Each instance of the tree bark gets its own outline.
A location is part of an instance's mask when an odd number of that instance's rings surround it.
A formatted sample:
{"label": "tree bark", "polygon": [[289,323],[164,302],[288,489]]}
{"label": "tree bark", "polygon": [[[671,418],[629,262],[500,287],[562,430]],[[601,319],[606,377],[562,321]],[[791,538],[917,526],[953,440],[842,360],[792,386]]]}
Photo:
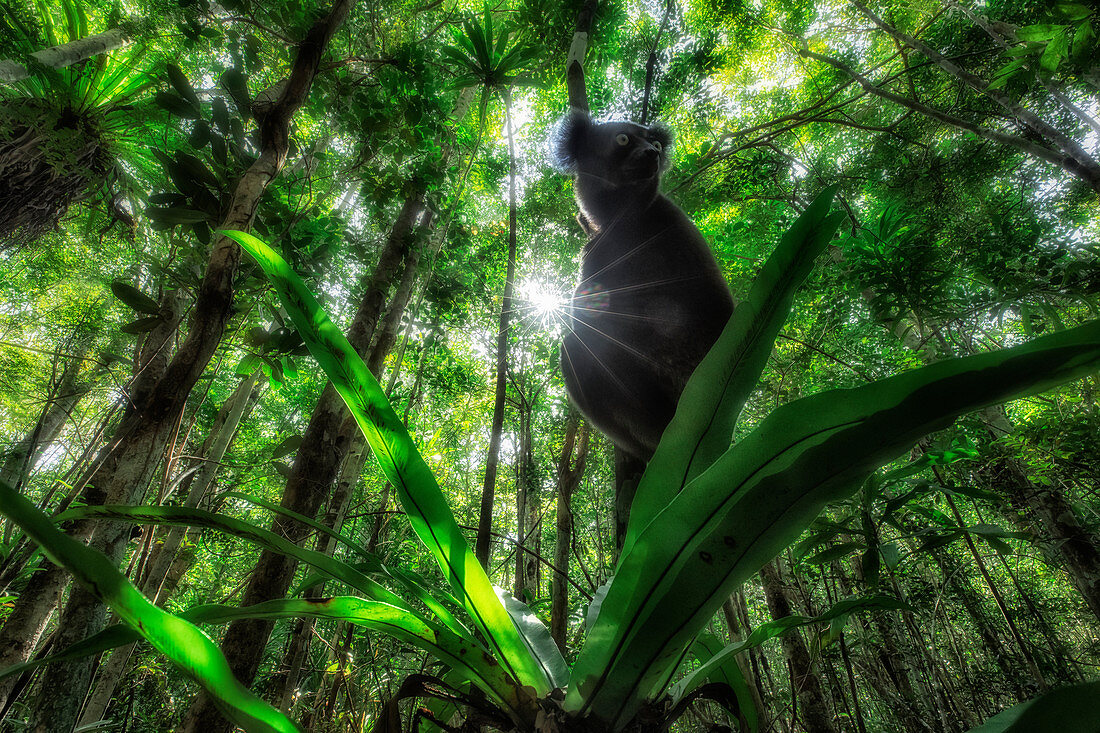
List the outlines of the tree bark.
{"label": "tree bark", "polygon": [[[260,382],[261,372],[257,370],[242,380],[220,408],[208,435],[200,450],[202,465],[181,488],[189,490],[182,506],[197,507],[208,494],[213,485],[226,453],[241,424],[255,405],[261,391]],[[162,606],[170,596],[165,582],[175,561],[184,538],[190,531],[185,527],[168,527],[150,560],[141,583],[142,592],[155,603]],[[94,689],[86,704],[79,725],[89,725],[103,718],[119,682],[129,666],[129,661],[137,642],[115,649],[101,669]]]}
{"label": "tree bark", "polygon": [[[322,502],[329,494],[343,458],[359,428],[330,382],[323,390],[297,452],[281,503],[284,508],[309,517],[315,516]],[[375,331],[388,290],[401,262],[409,255],[415,225],[423,210],[422,192],[418,190],[408,195],[392,227],[376,267],[368,282],[347,336],[349,341],[360,355],[365,355]],[[221,645],[235,675],[243,684],[250,685],[256,674],[274,621],[247,619],[230,623]],[[241,605],[250,605],[285,596],[298,564],[293,559],[266,550],[261,553],[242,598]],[[187,712],[181,728],[182,733],[228,733],[229,725],[206,694],[200,693]],[[274,520],[271,530],[298,544],[311,532],[309,527],[280,516]]]}
{"label": "tree bark", "polygon": [[475,556],[487,572],[491,548],[492,520],[503,423],[507,382],[509,333],[512,311],[517,242],[517,211],[516,166],[510,93],[505,90],[504,96],[509,154],[509,224],[507,268],[497,338],[494,405],[475,545]]}
{"label": "tree bark", "polygon": [[[0,470],[0,480],[18,490],[44,451],[58,436],[78,403],[91,389],[94,381],[81,374],[88,345],[82,345],[75,353],[69,356],[55,384],[49,391],[46,405],[31,431],[9,449]],[[6,523],[4,542],[9,541],[12,524]]]}
{"label": "tree bark", "polygon": [[[116,431],[109,454],[90,484],[89,503],[132,503],[133,498],[147,488],[175,425],[179,423],[189,394],[220,343],[232,311],[234,282],[242,253],[237,243],[221,234],[216,238],[195,303],[188,335],[162,375],[150,387],[147,398],[135,403]],[[326,46],[351,9],[354,0],[337,0],[328,15],[314,24],[300,44],[291,74],[278,100],[256,112],[260,135],[260,154],[238,182],[220,230],[249,230],[263,192],[283,167],[289,147],[290,118],[306,100]],[[87,665],[68,663],[48,673],[45,678],[60,694],[51,696],[44,690],[33,720],[32,730],[61,731],[74,726],[80,705],[71,703],[75,698],[82,702],[87,686]],[[75,641],[98,631],[106,617],[100,601],[81,589],[76,587],[67,607],[82,623],[63,623],[62,630]],[[123,532],[109,531],[93,543],[116,560],[124,548]]]}
{"label": "tree bark", "polygon": [[[801,719],[807,733],[838,733],[832,722],[828,701],[817,673],[814,669],[808,649],[798,633],[793,632],[780,637],[784,654],[790,666],[791,683],[800,707]],[[761,575],[767,603],[772,618],[776,620],[792,615],[791,603],[783,583],[776,560],[761,568]]]}
{"label": "tree bark", "polygon": [[579,414],[574,408],[569,408],[565,435],[557,467],[557,503],[556,512],[555,569],[551,581],[551,636],[562,653],[566,654],[569,612],[568,597],[568,584],[569,562],[573,538],[573,516],[571,506],[572,493],[580,486],[586,465],[589,440],[588,428],[581,420]]}

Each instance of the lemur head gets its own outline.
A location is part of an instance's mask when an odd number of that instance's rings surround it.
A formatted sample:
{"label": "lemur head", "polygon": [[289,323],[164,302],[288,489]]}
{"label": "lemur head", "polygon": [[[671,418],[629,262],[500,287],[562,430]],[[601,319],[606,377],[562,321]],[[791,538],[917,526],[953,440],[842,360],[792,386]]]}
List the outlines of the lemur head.
{"label": "lemur head", "polygon": [[599,214],[598,210],[610,205],[621,207],[632,202],[646,207],[656,194],[660,177],[667,166],[671,135],[664,127],[647,127],[623,121],[595,123],[586,116],[575,113],[561,122],[550,143],[552,160],[558,169],[576,175],[577,200],[586,214]]}

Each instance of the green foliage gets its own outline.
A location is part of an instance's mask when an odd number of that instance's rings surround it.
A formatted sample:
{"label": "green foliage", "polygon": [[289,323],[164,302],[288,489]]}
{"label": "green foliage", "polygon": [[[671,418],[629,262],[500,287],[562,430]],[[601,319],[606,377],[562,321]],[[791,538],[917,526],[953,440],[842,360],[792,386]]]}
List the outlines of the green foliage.
{"label": "green foliage", "polygon": [[75,578],[109,605],[115,613],[204,688],[216,700],[230,719],[252,733],[291,733],[299,730],[290,720],[249,691],[236,680],[220,650],[208,637],[188,621],[157,608],[102,554],[77,542],[54,527],[49,518],[7,484],[0,480],[0,511],[17,522],[54,562],[72,572]]}

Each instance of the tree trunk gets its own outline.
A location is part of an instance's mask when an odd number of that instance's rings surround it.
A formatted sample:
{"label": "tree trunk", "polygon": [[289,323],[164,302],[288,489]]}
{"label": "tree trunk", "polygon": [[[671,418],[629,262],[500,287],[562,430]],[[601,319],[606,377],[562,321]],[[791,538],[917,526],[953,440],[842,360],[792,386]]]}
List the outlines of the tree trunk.
{"label": "tree trunk", "polygon": [[557,495],[554,573],[551,580],[551,635],[562,654],[566,653],[569,614],[568,593],[569,560],[573,539],[573,516],[571,506],[571,497],[582,481],[587,459],[589,432],[576,410],[570,406],[567,418],[565,435],[557,467]]}
{"label": "tree trunk", "polygon": [[[83,356],[87,350],[87,344],[81,346],[75,354],[70,355],[59,377],[47,396],[47,403],[35,425],[29,433],[10,448],[0,468],[0,480],[18,490],[46,448],[57,438],[76,405],[91,389],[94,381],[86,378],[78,380],[84,363]],[[5,524],[4,541],[10,542],[12,523],[8,520]]]}
{"label": "tree trunk", "polygon": [[[180,488],[188,491],[182,506],[197,507],[208,494],[213,485],[226,453],[241,424],[251,411],[259,397],[261,372],[257,370],[242,380],[222,405],[200,450],[202,464]],[[189,531],[187,527],[168,527],[147,566],[141,585],[142,592],[155,603],[162,606],[169,598],[165,583],[183,540]],[[115,649],[100,671],[98,680],[81,716],[80,725],[89,725],[103,718],[119,682],[129,667],[128,663],[137,642]]]}
{"label": "tree trunk", "polygon": [[531,384],[523,372],[513,378],[517,396],[519,419],[519,443],[516,461],[516,492],[517,538],[514,593],[517,598],[529,603],[538,596],[539,564],[538,559],[541,554],[541,532],[539,528],[540,492],[540,480],[534,456],[534,438],[532,422],[540,388]]}
{"label": "tree trunk", "polygon": [[[813,667],[809,652],[800,635],[796,631],[780,637],[784,653],[790,667],[791,685],[799,704],[802,721],[807,733],[837,733],[830,714],[829,704],[819,677]],[[773,619],[777,620],[792,615],[791,604],[782,580],[778,560],[767,564],[760,570],[768,608]]]}
{"label": "tree trunk", "polygon": [[488,572],[491,546],[492,520],[495,497],[495,484],[498,470],[501,439],[503,428],[508,366],[508,347],[513,295],[517,242],[517,214],[516,165],[510,94],[505,90],[504,96],[509,154],[509,223],[507,268],[497,338],[494,405],[475,545],[475,557]]}
{"label": "tree trunk", "polygon": [[[330,382],[323,390],[297,452],[281,503],[284,508],[309,517],[315,516],[322,502],[330,492],[341,462],[359,428]],[[401,263],[409,254],[415,225],[423,210],[422,192],[418,190],[408,196],[391,230],[348,332],[348,340],[360,355],[365,355],[375,331],[388,290]],[[221,645],[234,673],[243,684],[250,685],[256,674],[274,621],[246,619],[230,623]],[[261,553],[240,604],[249,605],[286,596],[297,565],[296,560],[265,550]],[[229,724],[220,714],[210,697],[201,692],[187,712],[181,730],[185,733],[217,733],[230,731]],[[298,544],[311,532],[309,527],[280,516],[274,520],[271,530]]]}
{"label": "tree trunk", "polygon": [[[1091,611],[1100,621],[1100,535],[1084,526],[1063,494],[1052,487],[1041,486],[1030,481],[1025,470],[1019,461],[1009,456],[1003,456],[990,465],[982,472],[991,490],[1006,496],[1013,508],[1018,511],[1031,531],[1047,542],[1040,542],[1039,546],[1055,565],[1064,568]],[[994,406],[979,412],[980,417],[993,437],[1001,437],[1014,429],[1002,406]]]}
{"label": "tree trunk", "polygon": [[[89,503],[128,503],[148,485],[175,426],[179,423],[189,394],[220,343],[232,311],[234,284],[242,252],[237,244],[221,234],[215,241],[195,303],[188,335],[161,377],[152,382],[147,398],[137,401],[117,429],[109,454],[90,484]],[[220,230],[249,230],[263,192],[283,167],[289,147],[289,121],[307,97],[327,43],[349,12],[354,0],[337,0],[330,13],[312,26],[298,48],[293,68],[278,100],[257,113],[260,136],[260,154],[238,182]],[[44,689],[31,728],[58,732],[72,727],[87,688],[88,665],[68,662],[45,675],[50,687],[58,691],[56,697]],[[105,615],[99,600],[76,587],[67,607],[83,623],[65,623],[61,630],[72,640],[82,639],[101,628]],[[116,559],[124,547],[122,535],[113,530],[95,541],[94,545]]]}

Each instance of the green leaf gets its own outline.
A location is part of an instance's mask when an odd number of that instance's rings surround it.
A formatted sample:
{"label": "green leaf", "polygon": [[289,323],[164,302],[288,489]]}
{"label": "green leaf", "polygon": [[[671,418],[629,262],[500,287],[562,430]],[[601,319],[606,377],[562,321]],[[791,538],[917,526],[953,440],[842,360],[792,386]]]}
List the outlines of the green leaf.
{"label": "green leaf", "polygon": [[1071,55],[1076,62],[1083,64],[1087,62],[1093,50],[1093,35],[1091,23],[1087,20],[1078,25],[1074,35],[1071,50]]}
{"label": "green leaf", "polygon": [[553,687],[562,687],[568,682],[569,668],[556,643],[551,636],[547,628],[528,606],[506,590],[496,587],[496,593],[519,631],[530,653],[539,660],[543,668],[547,670],[550,683]]}
{"label": "green leaf", "polygon": [[[697,689],[701,684],[716,682],[726,684],[733,690],[737,700],[738,711],[732,711],[737,715],[741,733],[755,733],[760,730],[760,712],[757,708],[751,690],[742,673],[735,655],[724,655],[691,689]],[[703,666],[722,652],[726,645],[712,634],[704,633],[697,638],[692,647],[692,654]],[[673,699],[677,702],[684,696],[681,694]]]}
{"label": "green leaf", "polygon": [[1040,58],[1040,68],[1046,73],[1051,74],[1055,72],[1059,64],[1068,53],[1069,43],[1069,36],[1064,29],[1056,33],[1050,41]]}
{"label": "green leaf", "polygon": [[896,570],[900,562],[900,556],[899,549],[896,542],[890,542],[880,544],[879,549],[883,562],[890,570]]}
{"label": "green leaf", "polygon": [[124,325],[119,328],[120,332],[134,335],[145,333],[151,331],[164,322],[159,316],[152,316],[135,320]]}
{"label": "green leaf", "polygon": [[1063,2],[1056,5],[1058,12],[1070,20],[1075,21],[1081,20],[1092,15],[1093,11],[1092,9],[1084,5],[1076,3],[1069,3]]}
{"label": "green leaf", "polygon": [[273,460],[285,457],[296,451],[301,444],[303,439],[303,435],[292,435],[282,440],[274,449],[271,456]]}
{"label": "green leaf", "polygon": [[196,526],[218,530],[246,540],[262,548],[302,561],[327,573],[331,577],[352,587],[371,598],[413,612],[404,600],[375,581],[344,562],[320,552],[302,547],[272,532],[239,519],[195,508],[164,506],[93,505],[73,508],[61,513],[54,520],[58,522],[82,518],[114,519],[146,524]]}
{"label": "green leaf", "polygon": [[790,310],[796,290],[812,269],[814,261],[832,237],[842,218],[839,214],[828,216],[835,188],[829,188],[821,193],[791,227],[758,275],[747,298],[738,305],[715,346],[698,366],[681,397],[676,412],[638,486],[632,506],[622,556],[626,555],[636,539],[659,512],[693,479],[706,469],[729,447],[736,420],[747,398],[756,387],[759,375],[773,350],[773,343]]}
{"label": "green leaf", "polygon": [[858,542],[849,542],[831,547],[816,554],[804,560],[805,563],[811,565],[824,565],[836,560],[844,558],[855,552],[865,549],[864,543]]}
{"label": "green leaf", "polygon": [[231,68],[223,72],[219,80],[220,84],[229,94],[242,118],[247,120],[251,114],[251,99],[244,74],[238,68]]}
{"label": "green leaf", "polygon": [[250,733],[289,733],[300,731],[296,725],[237,681],[217,645],[194,625],[155,606],[125,577],[106,556],[70,538],[55,527],[50,518],[4,482],[0,480],[0,512],[11,518],[46,554],[52,561],[68,570],[74,578],[109,606],[115,614],[149,641],[152,646],[203,687],[229,719]]}
{"label": "green leaf", "polygon": [[1091,373],[1100,365],[1100,320],[1012,348],[938,363],[855,389],[824,392],[781,406],[690,484],[655,517],[620,563],[602,610],[579,655],[564,706],[573,713],[595,715],[615,730],[628,722],[732,590],[799,536],[826,504],[852,495],[872,471],[910,449],[924,434],[947,427],[959,414],[1039,391]]}
{"label": "green leaf", "polygon": [[1018,39],[1028,42],[1044,42],[1048,41],[1061,31],[1062,26],[1049,24],[1037,24],[1019,28],[1015,31]]}
{"label": "green leaf", "polygon": [[197,111],[200,107],[200,100],[189,82],[186,76],[178,66],[169,62],[166,66],[166,70],[169,81],[172,86],[181,97],[192,105]]}
{"label": "green leaf", "polygon": [[197,120],[188,139],[188,143],[193,149],[200,150],[210,142],[211,134],[209,125],[203,120]]}
{"label": "green leaf", "polygon": [[995,493],[969,486],[951,486],[947,487],[941,487],[941,490],[947,493],[958,495],[973,499],[977,499],[1000,503],[1004,502],[1004,496]]}
{"label": "green leaf", "polygon": [[87,638],[72,644],[59,652],[18,664],[12,665],[0,671],[0,679],[45,665],[81,658],[113,649],[139,640],[142,636],[130,626],[123,624],[115,624]]}
{"label": "green leaf", "polygon": [[969,733],[1094,733],[1100,729],[1100,707],[1096,703],[1100,698],[1100,681],[1056,689],[1030,701],[1014,706],[991,718],[977,728],[972,729]]}
{"label": "green leaf", "polygon": [[158,302],[135,287],[125,282],[117,280],[111,283],[110,288],[115,297],[138,313],[144,313],[159,317],[160,309]]}
{"label": "green leaf", "polygon": [[174,207],[160,208],[151,206],[146,208],[146,215],[153,221],[170,225],[193,224],[206,221],[207,215],[203,212],[185,207]]}
{"label": "green leaf", "polygon": [[282,258],[256,237],[242,232],[222,232],[242,246],[262,266],[303,339],[355,417],[387,478],[391,481],[414,531],[435,557],[450,585],[503,667],[522,684],[532,686],[540,696],[550,691],[550,671],[532,656],[462,534],[433,474],[416,448],[401,419],[395,414],[379,384],[339,329],[329,319],[310,292]]}
{"label": "green leaf", "polygon": [[171,113],[182,118],[191,119],[198,119],[199,115],[198,110],[184,99],[176,95],[169,92],[161,91],[154,96],[154,102],[159,106]]}

